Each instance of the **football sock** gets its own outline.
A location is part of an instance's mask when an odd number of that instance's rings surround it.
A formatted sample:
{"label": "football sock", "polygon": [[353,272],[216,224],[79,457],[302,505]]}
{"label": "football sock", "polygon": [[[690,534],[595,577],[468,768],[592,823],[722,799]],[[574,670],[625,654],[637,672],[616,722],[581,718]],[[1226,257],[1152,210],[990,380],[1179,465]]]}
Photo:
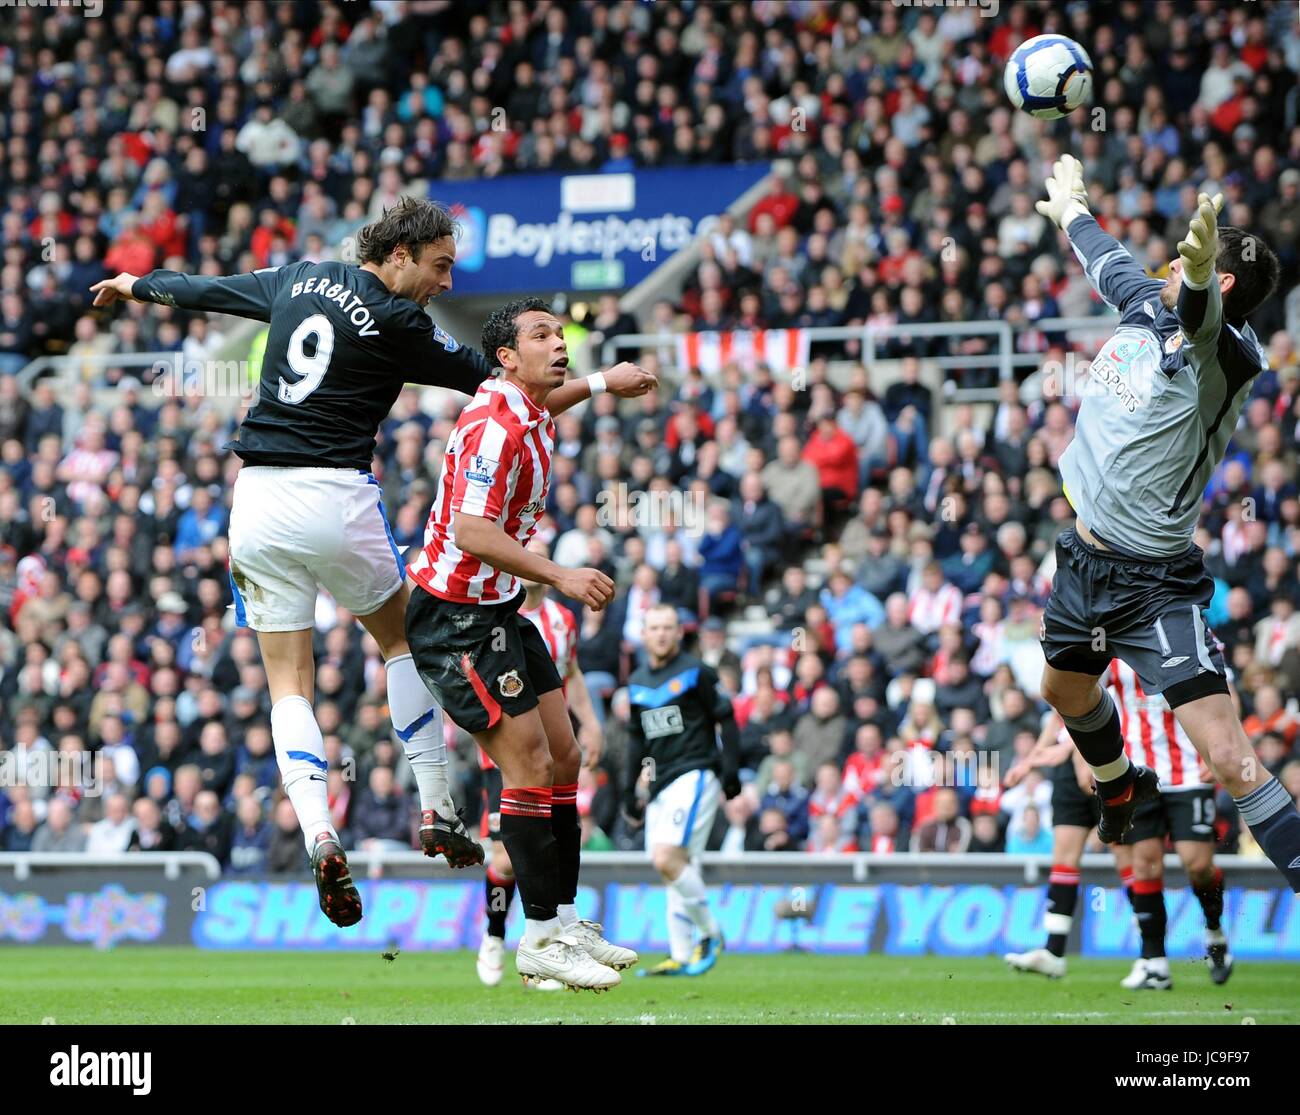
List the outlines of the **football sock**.
{"label": "football sock", "polygon": [[526,918],[525,941],[532,947],[559,931],[560,925],[557,914],[558,868],[557,846],[551,827],[551,787],[504,787],[501,796],[500,836],[511,861]]}
{"label": "football sock", "polygon": [[562,923],[566,926],[574,924],[578,919],[575,905],[580,871],[581,851],[581,835],[576,802],[577,782],[552,786],[551,823],[557,849],[558,875],[557,908]]}
{"label": "football sock", "polygon": [[1220,868],[1215,867],[1210,877],[1206,880],[1193,883],[1192,890],[1201,906],[1205,920],[1207,931],[1212,935],[1220,932],[1224,901],[1224,877]]}
{"label": "football sock", "polygon": [[328,832],[334,840],[338,838],[330,817],[327,789],[328,764],[325,757],[322,735],[310,703],[301,694],[280,698],[272,707],[270,716],[273,743],[283,787],[295,810],[310,854],[319,835]]}
{"label": "football sock", "polygon": [[1134,896],[1133,892],[1134,872],[1132,867],[1127,867],[1120,870],[1119,874],[1121,882],[1131,906],[1132,906]]}
{"label": "football sock", "polygon": [[681,905],[681,911],[706,937],[717,937],[719,932],[719,927],[708,905],[706,889],[697,867],[693,863],[689,863],[670,885],[670,889],[678,894]]}
{"label": "football sock", "polygon": [[1278,780],[1270,776],[1268,780],[1243,797],[1234,799],[1240,816],[1266,854],[1283,875],[1294,892],[1300,893],[1300,814],[1287,791]]}
{"label": "football sock", "polygon": [[410,653],[391,658],[386,664],[387,690],[390,715],[397,735],[401,740],[417,783],[422,811],[432,809],[445,820],[457,816],[448,783],[448,766],[443,728],[443,714],[420,677]]}
{"label": "football sock", "polygon": [[515,878],[500,875],[489,866],[485,877],[485,907],[487,922],[487,935],[504,940],[506,934],[506,924],[510,907],[516,888]]}
{"label": "football sock", "polygon": [[667,925],[670,957],[682,964],[688,963],[692,953],[694,942],[694,921],[683,911],[683,901],[679,892],[673,884],[668,884],[667,889]]}
{"label": "football sock", "polygon": [[1044,928],[1048,935],[1046,948],[1055,957],[1064,957],[1079,893],[1080,874],[1078,869],[1067,865],[1053,865],[1049,878],[1046,910],[1044,916]]}
{"label": "football sock", "polygon": [[1122,795],[1133,782],[1133,770],[1124,751],[1119,712],[1110,694],[1102,691],[1101,699],[1092,711],[1082,716],[1062,716],[1063,721],[1077,749],[1090,768],[1097,783],[1098,792],[1104,801]]}
{"label": "football sock", "polygon": [[1145,959],[1164,957],[1167,916],[1163,892],[1163,881],[1159,879],[1134,880],[1132,901],[1141,939],[1141,956]]}

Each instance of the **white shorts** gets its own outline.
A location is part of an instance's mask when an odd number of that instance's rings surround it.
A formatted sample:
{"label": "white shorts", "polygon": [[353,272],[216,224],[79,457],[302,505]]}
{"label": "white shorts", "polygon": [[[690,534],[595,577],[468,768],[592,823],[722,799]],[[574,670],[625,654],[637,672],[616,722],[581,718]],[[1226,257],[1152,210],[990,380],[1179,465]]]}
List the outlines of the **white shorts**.
{"label": "white shorts", "polygon": [[689,771],[672,781],[646,807],[645,837],[647,850],[658,844],[681,846],[688,849],[692,857],[704,851],[722,797],[720,782],[712,770],[698,769]]}
{"label": "white shorts", "polygon": [[377,611],[405,581],[405,566],[387,523],[378,482],[369,474],[341,468],[242,466],[235,482],[229,534],[232,590],[238,625],[270,633],[314,628],[318,585],[330,593],[340,606],[361,617]]}

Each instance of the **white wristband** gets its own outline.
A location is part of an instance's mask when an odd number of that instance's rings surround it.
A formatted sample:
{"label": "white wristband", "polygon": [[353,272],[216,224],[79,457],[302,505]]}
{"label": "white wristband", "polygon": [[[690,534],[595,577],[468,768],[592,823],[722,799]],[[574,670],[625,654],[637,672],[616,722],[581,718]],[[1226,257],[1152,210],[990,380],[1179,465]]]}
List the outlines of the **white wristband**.
{"label": "white wristband", "polygon": [[605,392],[607,388],[605,377],[603,373],[598,372],[585,377],[589,387],[590,396],[593,397],[600,393]]}

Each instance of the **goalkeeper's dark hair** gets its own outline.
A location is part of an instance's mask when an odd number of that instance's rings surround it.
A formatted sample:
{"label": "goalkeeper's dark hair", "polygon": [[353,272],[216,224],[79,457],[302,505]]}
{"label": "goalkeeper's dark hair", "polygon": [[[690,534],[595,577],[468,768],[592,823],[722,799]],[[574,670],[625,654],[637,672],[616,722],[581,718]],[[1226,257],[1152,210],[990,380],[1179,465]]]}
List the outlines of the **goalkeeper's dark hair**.
{"label": "goalkeeper's dark hair", "polygon": [[430,200],[404,196],[391,208],[387,209],[379,219],[364,226],[359,230],[357,249],[358,262],[382,264],[398,246],[405,245],[417,262],[424,246],[434,241],[448,237],[456,238],[458,226],[445,206]]}
{"label": "goalkeeper's dark hair", "polygon": [[502,347],[517,349],[518,341],[518,331],[517,318],[524,313],[531,311],[550,312],[550,303],[540,297],[533,296],[512,300],[492,311],[485,320],[481,336],[482,352],[493,367],[498,366],[496,351]]}
{"label": "goalkeeper's dark hair", "polygon": [[1233,322],[1242,322],[1271,296],[1278,283],[1280,270],[1278,257],[1262,238],[1237,227],[1220,225],[1218,229],[1218,250],[1214,270],[1219,274],[1230,274],[1234,276],[1234,284],[1223,300],[1224,317]]}

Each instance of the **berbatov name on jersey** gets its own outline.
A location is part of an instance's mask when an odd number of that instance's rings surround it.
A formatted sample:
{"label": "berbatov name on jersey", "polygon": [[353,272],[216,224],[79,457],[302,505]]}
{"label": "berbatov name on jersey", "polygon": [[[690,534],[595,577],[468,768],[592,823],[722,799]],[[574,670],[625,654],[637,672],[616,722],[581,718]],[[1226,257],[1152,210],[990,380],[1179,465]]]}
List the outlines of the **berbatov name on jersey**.
{"label": "berbatov name on jersey", "polygon": [[132,294],[142,300],[189,309],[228,313],[270,323],[255,401],[234,439],[226,446],[250,465],[370,469],[377,430],[406,383],[443,386],[472,396],[492,372],[489,363],[478,351],[462,346],[412,300],[393,294],[373,272],[337,261],[305,262],[233,276],[205,277],[158,269],[136,280]]}
{"label": "berbatov name on jersey", "polygon": [[509,537],[526,547],[545,509],[554,441],[554,424],[547,410],[533,402],[517,385],[497,377],[484,383],[459,418],[447,444],[433,505],[426,526],[424,546],[409,567],[409,574],[433,595],[451,602],[493,604],[511,600],[522,588],[518,578],[461,550],[454,541],[453,523],[456,512],[480,516],[498,524]]}

